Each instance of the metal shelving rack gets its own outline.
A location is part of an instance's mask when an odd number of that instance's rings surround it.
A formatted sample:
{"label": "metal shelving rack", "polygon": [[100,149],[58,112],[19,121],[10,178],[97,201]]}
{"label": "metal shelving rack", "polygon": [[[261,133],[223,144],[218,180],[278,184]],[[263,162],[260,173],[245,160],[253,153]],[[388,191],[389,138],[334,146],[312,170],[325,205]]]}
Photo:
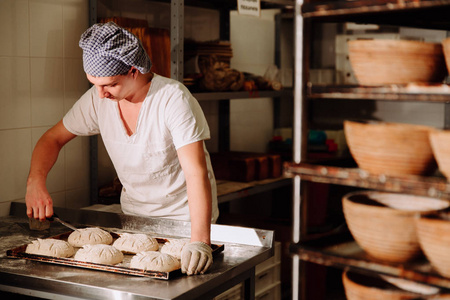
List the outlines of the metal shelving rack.
{"label": "metal shelving rack", "polygon": [[405,264],[393,264],[377,261],[367,256],[364,252],[353,240],[347,229],[340,228],[321,237],[308,235],[304,219],[307,214],[302,193],[303,182],[317,182],[349,186],[357,188],[372,189],[443,198],[450,201],[450,185],[445,178],[437,176],[426,177],[414,176],[397,177],[372,175],[357,168],[344,168],[306,163],[306,151],[307,113],[305,108],[308,101],[321,101],[321,99],[332,99],[338,101],[357,101],[361,100],[423,102],[445,103],[444,128],[450,128],[450,88],[446,85],[418,86],[411,85],[403,86],[379,86],[375,87],[328,85],[312,85],[306,76],[309,65],[311,29],[315,22],[350,22],[370,24],[397,25],[431,29],[450,30],[450,24],[447,17],[450,11],[450,0],[424,0],[419,1],[411,0],[400,1],[390,0],[313,1],[296,0],[295,13],[295,43],[296,49],[295,68],[294,111],[295,120],[294,133],[294,161],[285,165],[285,173],[294,177],[294,192],[293,201],[294,207],[293,242],[290,247],[290,252],[293,258],[293,292],[292,299],[301,299],[305,298],[304,275],[304,261],[370,274],[385,274],[438,286],[446,289],[450,289],[450,279],[437,274],[425,259]]}

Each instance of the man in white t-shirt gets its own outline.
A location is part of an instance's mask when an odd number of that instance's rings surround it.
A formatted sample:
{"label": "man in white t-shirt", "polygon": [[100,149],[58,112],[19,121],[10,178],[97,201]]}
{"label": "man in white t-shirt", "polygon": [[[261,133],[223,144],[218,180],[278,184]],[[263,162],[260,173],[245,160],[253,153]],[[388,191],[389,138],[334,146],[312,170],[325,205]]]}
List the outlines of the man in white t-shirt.
{"label": "man in white t-shirt", "polygon": [[210,246],[210,232],[211,222],[215,222],[218,216],[216,186],[209,156],[203,141],[210,138],[209,128],[200,106],[185,86],[174,80],[150,72],[151,62],[140,42],[134,35],[111,22],[105,24],[95,24],[82,34],[79,45],[83,50],[83,64],[88,80],[94,85],[75,104],[62,120],[44,134],[37,143],[33,152],[26,193],[27,215],[31,218],[44,219],[53,215],[52,200],[46,188],[46,176],[54,164],[61,148],[76,136],[86,136],[100,134],[123,186],[121,197],[122,211],[127,214],[177,219],[191,222],[191,243],[184,247],[181,260],[182,271],[190,275],[206,272],[212,262],[212,252]]}

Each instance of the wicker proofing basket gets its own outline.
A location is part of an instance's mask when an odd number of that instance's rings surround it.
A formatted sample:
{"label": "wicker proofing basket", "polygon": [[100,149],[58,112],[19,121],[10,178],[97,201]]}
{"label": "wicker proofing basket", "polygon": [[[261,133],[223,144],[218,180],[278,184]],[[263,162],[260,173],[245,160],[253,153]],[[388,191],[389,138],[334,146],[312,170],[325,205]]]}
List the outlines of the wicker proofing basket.
{"label": "wicker proofing basket", "polygon": [[430,43],[418,41],[396,40],[354,40],[348,42],[349,55],[351,66],[360,85],[374,85],[397,84],[443,82],[447,72],[443,50],[442,43]]}
{"label": "wicker proofing basket", "polygon": [[424,215],[419,218],[416,218],[416,228],[421,248],[433,267],[435,268],[437,272],[443,276],[450,278],[450,213],[447,209],[446,213],[443,212],[439,214],[427,215],[429,216]]}
{"label": "wicker proofing basket", "polygon": [[414,258],[420,255],[421,251],[414,224],[414,217],[420,213],[427,212],[432,212],[444,209],[449,206],[449,202],[439,199],[402,194],[377,192],[371,191],[360,191],[348,194],[343,197],[343,211],[349,229],[356,242],[365,252],[374,258],[385,261],[392,262],[405,262]]}
{"label": "wicker proofing basket", "polygon": [[447,180],[450,180],[450,130],[438,130],[429,133],[431,134],[429,136],[432,149],[439,168],[440,172],[446,176]]}
{"label": "wicker proofing basket", "polygon": [[351,272],[344,271],[342,277],[345,293],[348,300],[384,300],[417,299],[422,295],[415,293],[409,292],[396,287],[378,277],[371,277]]}
{"label": "wicker proofing basket", "polygon": [[352,155],[359,167],[371,173],[391,175],[395,176],[402,175],[422,175],[431,174],[436,168],[436,164],[431,146],[429,140],[429,133],[436,129],[427,126],[398,123],[376,122],[358,122],[345,120],[344,123],[344,129],[345,135],[349,149]]}

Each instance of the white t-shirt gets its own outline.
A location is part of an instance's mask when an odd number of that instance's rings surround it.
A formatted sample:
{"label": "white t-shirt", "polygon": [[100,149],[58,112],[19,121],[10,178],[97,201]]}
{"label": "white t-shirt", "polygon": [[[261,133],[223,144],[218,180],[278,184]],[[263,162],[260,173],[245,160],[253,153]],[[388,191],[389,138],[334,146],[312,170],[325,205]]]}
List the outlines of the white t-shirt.
{"label": "white t-shirt", "polygon": [[[64,125],[72,134],[84,136],[100,134],[123,187],[121,195],[121,204],[123,212],[127,214],[169,218],[190,221],[185,177],[178,159],[176,150],[185,145],[210,138],[209,128],[199,103],[180,82],[154,74],[149,90],[140,110],[135,133],[129,137],[121,118],[117,102],[104,98],[99,98],[95,85],[85,93],[74,105],[62,120]],[[204,146],[209,178],[211,183],[212,193],[212,221],[215,222],[218,216],[216,184],[210,160],[209,154]]]}

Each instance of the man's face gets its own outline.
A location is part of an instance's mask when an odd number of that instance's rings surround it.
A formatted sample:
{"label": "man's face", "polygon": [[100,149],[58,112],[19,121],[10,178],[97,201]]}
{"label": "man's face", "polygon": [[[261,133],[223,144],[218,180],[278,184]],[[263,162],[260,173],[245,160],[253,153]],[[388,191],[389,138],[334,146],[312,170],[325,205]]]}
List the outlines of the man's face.
{"label": "man's face", "polygon": [[108,77],[97,77],[86,74],[88,79],[97,89],[100,98],[107,98],[114,101],[119,101],[126,98],[128,96],[130,88],[129,84],[127,84],[130,78],[130,71],[125,75],[119,75]]}

